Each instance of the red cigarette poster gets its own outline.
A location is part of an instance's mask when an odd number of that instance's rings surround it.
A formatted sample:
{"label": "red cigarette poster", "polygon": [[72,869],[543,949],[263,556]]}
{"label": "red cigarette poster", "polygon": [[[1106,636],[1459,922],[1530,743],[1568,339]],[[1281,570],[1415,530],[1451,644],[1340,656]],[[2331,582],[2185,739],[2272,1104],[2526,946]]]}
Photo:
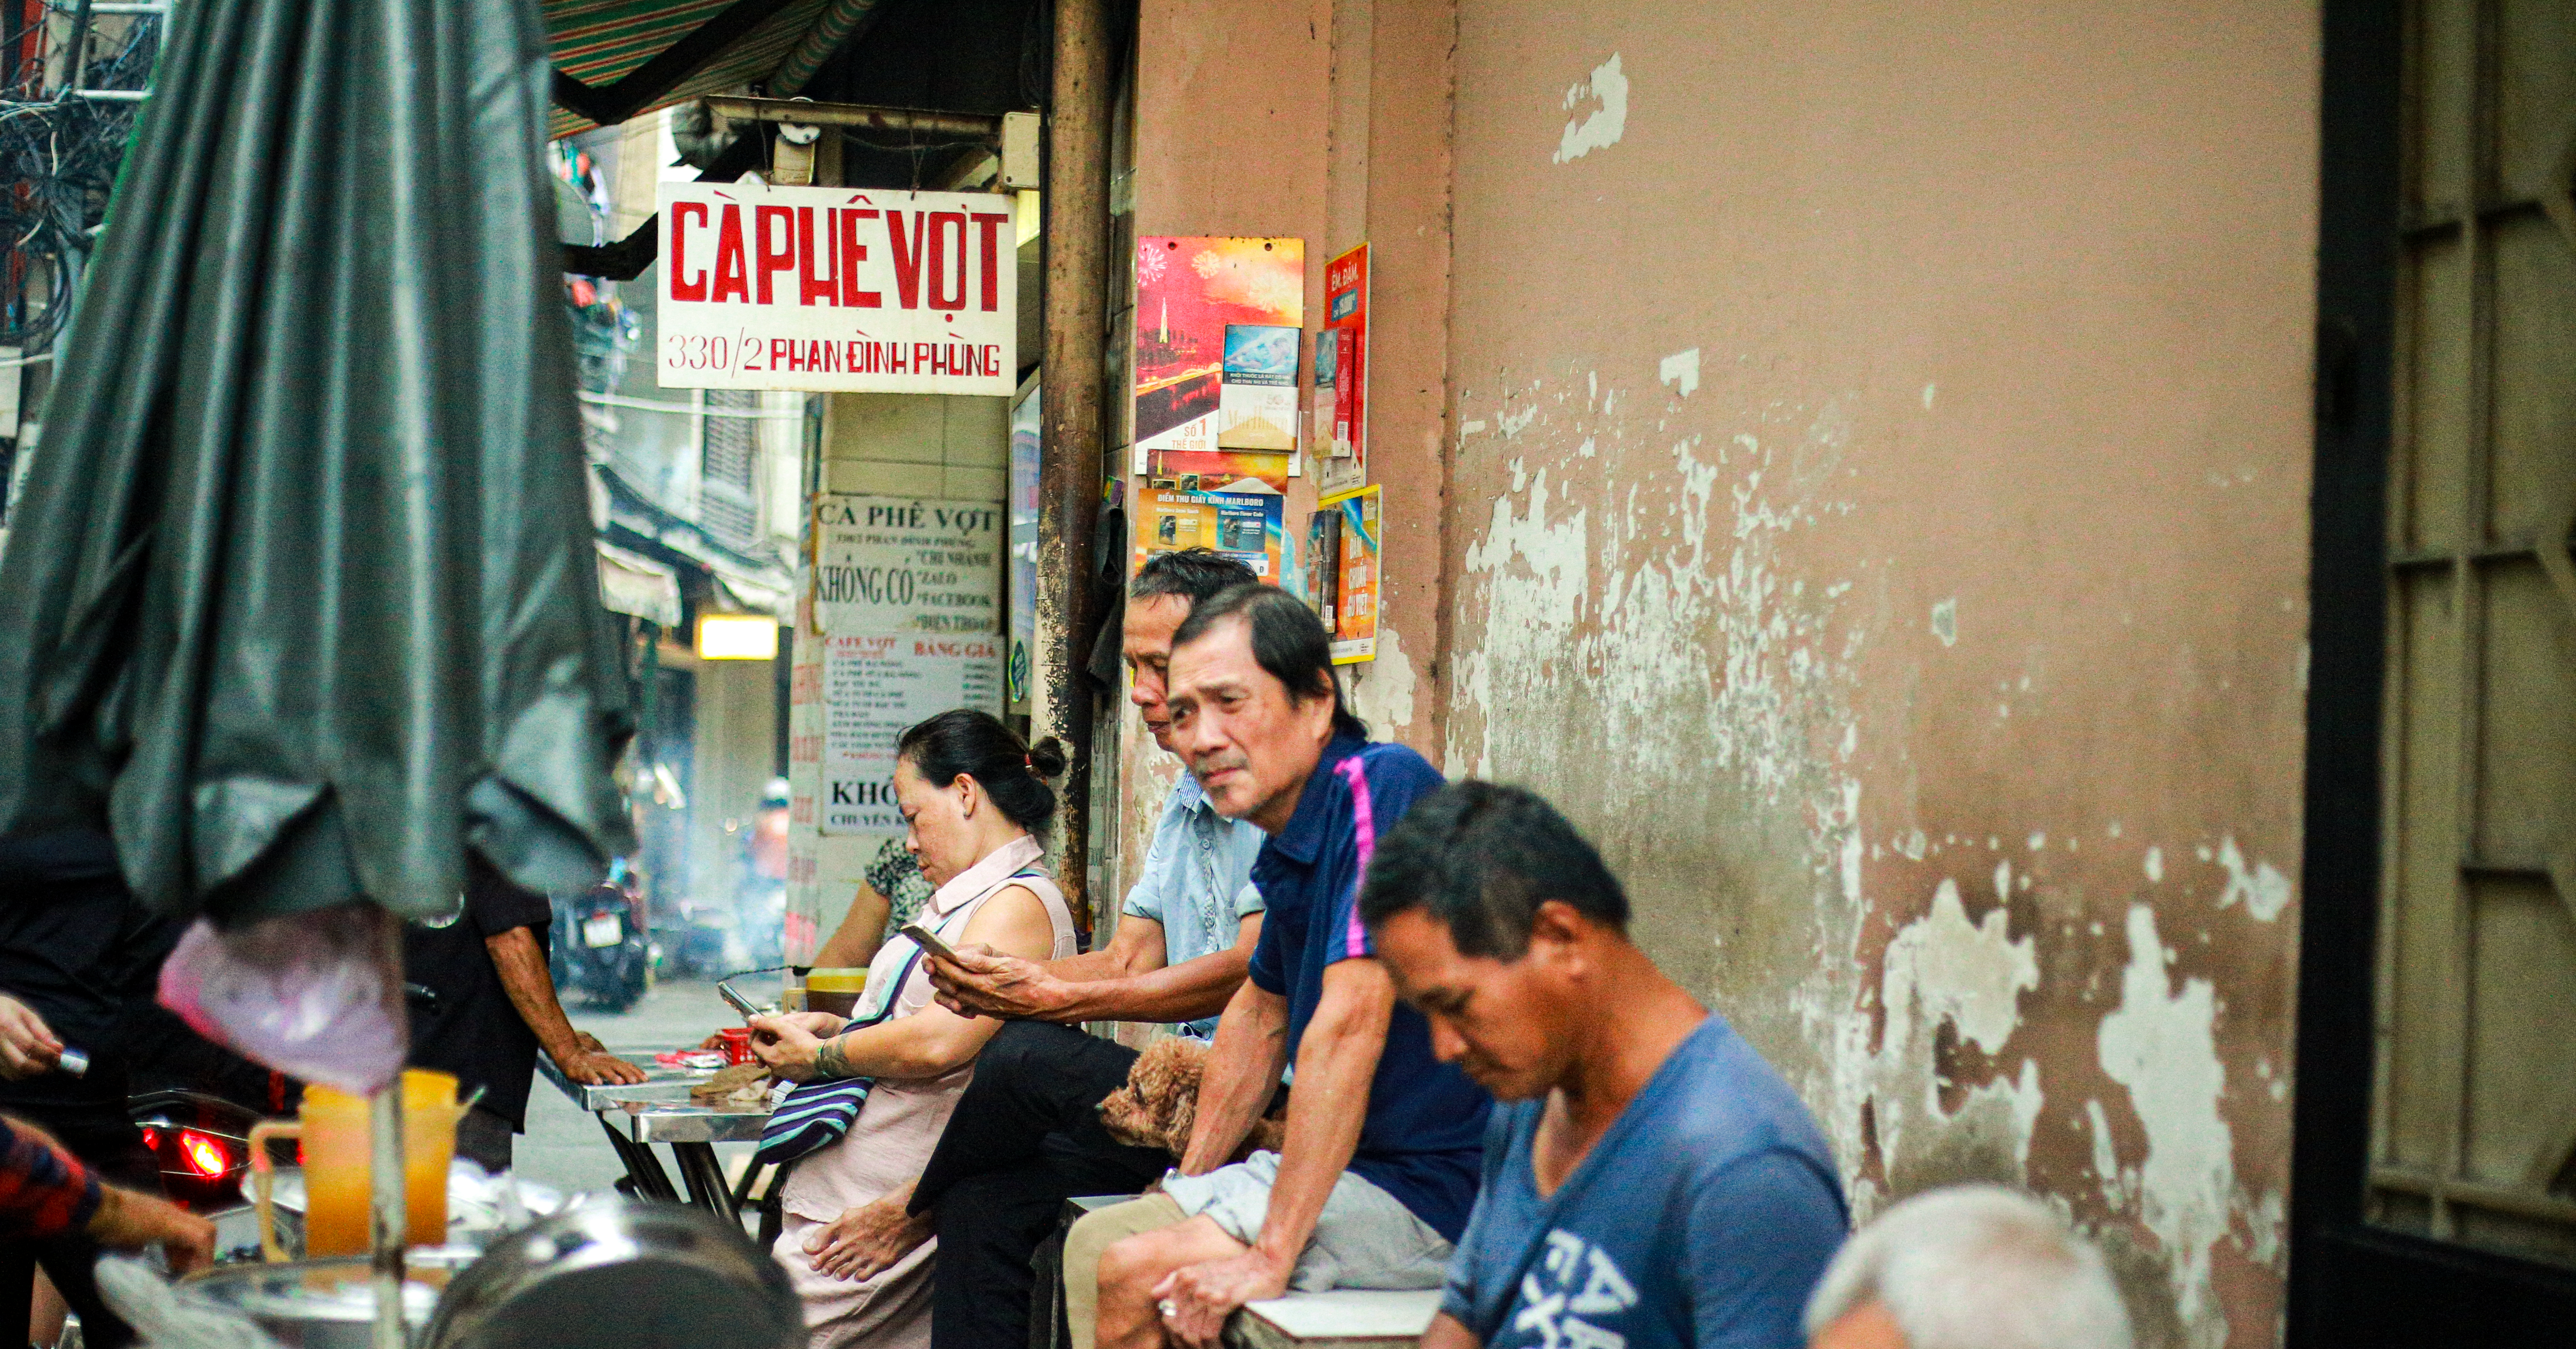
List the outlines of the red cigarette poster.
{"label": "red cigarette poster", "polygon": [[[1212,488],[1254,477],[1273,490],[1284,490],[1294,446],[1296,331],[1302,327],[1304,268],[1302,239],[1150,236],[1137,240],[1132,472],[1172,477],[1196,473]],[[1283,370],[1287,389],[1276,389]]]}
{"label": "red cigarette poster", "polygon": [[1329,344],[1333,383],[1329,405],[1319,388],[1316,401],[1318,413],[1316,469],[1318,491],[1329,493],[1353,489],[1367,482],[1368,248],[1364,242],[1327,263],[1325,279],[1325,324],[1319,339],[1318,371],[1327,363],[1319,349]]}

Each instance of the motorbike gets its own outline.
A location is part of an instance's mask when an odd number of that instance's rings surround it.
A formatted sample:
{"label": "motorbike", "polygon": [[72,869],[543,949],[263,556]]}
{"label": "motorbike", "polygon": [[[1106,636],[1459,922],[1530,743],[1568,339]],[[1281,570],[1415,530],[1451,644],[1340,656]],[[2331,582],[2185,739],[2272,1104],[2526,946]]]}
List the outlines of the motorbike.
{"label": "motorbike", "polygon": [[742,943],[733,907],[691,897],[656,909],[662,920],[653,929],[656,958],[663,972],[682,977],[711,977],[725,970],[741,967]]}
{"label": "motorbike", "polygon": [[592,1007],[620,1013],[632,1007],[646,992],[650,937],[639,915],[640,904],[633,892],[613,881],[605,881],[582,893],[551,895],[555,918],[549,965],[560,995],[581,994]]}
{"label": "motorbike", "polygon": [[258,1112],[216,1095],[180,1088],[160,1088],[128,1097],[127,1110],[157,1162],[165,1194],[175,1203],[194,1212],[209,1213],[241,1204],[243,1178],[250,1164],[249,1134],[262,1117]]}

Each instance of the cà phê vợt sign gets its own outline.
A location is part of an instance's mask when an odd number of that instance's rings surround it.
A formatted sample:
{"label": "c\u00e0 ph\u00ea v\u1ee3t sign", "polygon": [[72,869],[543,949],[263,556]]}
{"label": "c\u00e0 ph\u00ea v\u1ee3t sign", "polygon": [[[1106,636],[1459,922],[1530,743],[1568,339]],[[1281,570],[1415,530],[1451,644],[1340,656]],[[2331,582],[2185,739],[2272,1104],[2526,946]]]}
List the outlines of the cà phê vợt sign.
{"label": "c\u00e0 ph\u00ea v\u1ee3t sign", "polygon": [[658,369],[663,387],[1011,395],[1017,388],[1017,242],[1008,198],[994,194],[665,182],[659,189]]}

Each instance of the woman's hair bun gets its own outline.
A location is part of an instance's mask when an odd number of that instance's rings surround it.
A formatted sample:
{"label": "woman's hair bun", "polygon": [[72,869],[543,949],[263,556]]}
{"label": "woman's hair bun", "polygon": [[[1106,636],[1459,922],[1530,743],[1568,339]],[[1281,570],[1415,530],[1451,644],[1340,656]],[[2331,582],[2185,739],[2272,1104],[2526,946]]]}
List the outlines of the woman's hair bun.
{"label": "woman's hair bun", "polygon": [[1060,743],[1051,737],[1032,747],[989,712],[961,708],[941,713],[904,731],[897,742],[897,758],[910,763],[925,781],[943,788],[961,776],[972,777],[1013,822],[1034,833],[1043,831],[1056,809],[1057,799],[1046,780],[1063,774],[1067,758]]}

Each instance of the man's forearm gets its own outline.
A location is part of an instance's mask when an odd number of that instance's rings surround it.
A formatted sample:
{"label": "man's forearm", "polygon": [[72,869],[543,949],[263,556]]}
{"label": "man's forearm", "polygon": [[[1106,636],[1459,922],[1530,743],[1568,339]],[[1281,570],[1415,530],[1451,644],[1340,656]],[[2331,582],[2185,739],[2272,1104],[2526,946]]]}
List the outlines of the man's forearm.
{"label": "man's forearm", "polygon": [[1113,948],[1105,948],[1043,963],[1042,968],[1049,977],[1068,983],[1085,983],[1122,978],[1130,973],[1129,963],[1124,953]]}
{"label": "man's forearm", "polygon": [[1257,1248],[1283,1267],[1293,1266],[1311,1235],[1329,1195],[1353,1157],[1367,1110],[1375,1069],[1382,1054],[1393,1001],[1392,981],[1374,960],[1342,960],[1327,970],[1323,993],[1299,1047],[1296,1088],[1290,1098],[1286,1136]]}
{"label": "man's forearm", "polygon": [[1245,1138],[1275,1092],[1285,1060],[1287,1000],[1246,980],[1229,1002],[1203,1068],[1192,1135],[1179,1168],[1187,1176],[1204,1174],[1225,1163]]}
{"label": "man's forearm", "polygon": [[[1043,1019],[1068,1024],[1089,1021],[1135,1021],[1168,1022],[1191,1021],[1223,1012],[1245,979],[1250,950],[1241,946],[1135,974],[1108,974],[1070,985],[1066,1003]],[[1049,970],[1060,978],[1072,978],[1051,965]]]}
{"label": "man's forearm", "polygon": [[559,1064],[582,1049],[580,1041],[558,1001],[544,955],[531,930],[522,926],[486,939],[486,944],[510,1001],[547,1054]]}

